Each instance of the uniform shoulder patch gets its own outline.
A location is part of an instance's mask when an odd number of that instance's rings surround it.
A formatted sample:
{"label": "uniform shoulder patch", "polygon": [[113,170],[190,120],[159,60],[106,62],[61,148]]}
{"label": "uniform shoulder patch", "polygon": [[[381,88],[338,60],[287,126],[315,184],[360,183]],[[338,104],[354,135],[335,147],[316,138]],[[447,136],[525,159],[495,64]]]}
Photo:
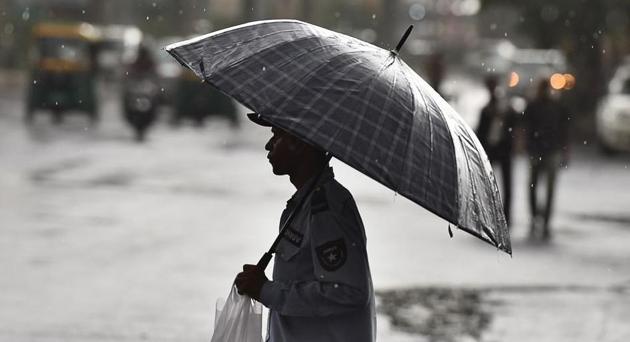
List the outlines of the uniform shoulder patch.
{"label": "uniform shoulder patch", "polygon": [[325,270],[330,271],[335,271],[342,267],[346,263],[347,253],[346,245],[344,239],[340,239],[336,240],[330,241],[316,247],[316,252],[318,260],[320,264]]}
{"label": "uniform shoulder patch", "polygon": [[325,189],[321,187],[318,187],[313,193],[311,201],[311,210],[313,214],[314,214],[325,211],[329,209],[328,202]]}

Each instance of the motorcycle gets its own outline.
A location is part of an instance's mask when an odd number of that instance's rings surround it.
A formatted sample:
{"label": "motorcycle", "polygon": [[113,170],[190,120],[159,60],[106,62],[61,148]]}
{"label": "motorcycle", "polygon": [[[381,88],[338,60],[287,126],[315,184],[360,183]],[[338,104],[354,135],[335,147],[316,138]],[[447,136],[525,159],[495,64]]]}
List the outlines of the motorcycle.
{"label": "motorcycle", "polygon": [[136,141],[141,142],[145,140],[147,131],[151,125],[155,122],[157,114],[157,107],[159,103],[159,88],[157,82],[149,77],[141,77],[139,78],[131,78],[126,81],[124,88],[124,119],[130,125],[134,131]]}

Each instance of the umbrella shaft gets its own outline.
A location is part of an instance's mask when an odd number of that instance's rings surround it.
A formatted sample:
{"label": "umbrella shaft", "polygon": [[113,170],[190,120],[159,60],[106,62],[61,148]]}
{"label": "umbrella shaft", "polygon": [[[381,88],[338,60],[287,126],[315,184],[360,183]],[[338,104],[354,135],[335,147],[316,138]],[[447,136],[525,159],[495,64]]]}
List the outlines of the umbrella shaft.
{"label": "umbrella shaft", "polygon": [[305,201],[310,195],[315,188],[318,184],[322,176],[325,172],[332,157],[333,154],[327,153],[325,163],[324,161],[323,166],[316,178],[309,186],[305,195],[301,197],[300,201],[293,209],[290,213],[286,220],[283,224],[278,235],[272,244],[268,252],[264,253],[257,265],[257,266],[263,270],[267,267],[277,246],[283,237],[286,230],[290,225],[294,218],[296,213],[300,211]]}

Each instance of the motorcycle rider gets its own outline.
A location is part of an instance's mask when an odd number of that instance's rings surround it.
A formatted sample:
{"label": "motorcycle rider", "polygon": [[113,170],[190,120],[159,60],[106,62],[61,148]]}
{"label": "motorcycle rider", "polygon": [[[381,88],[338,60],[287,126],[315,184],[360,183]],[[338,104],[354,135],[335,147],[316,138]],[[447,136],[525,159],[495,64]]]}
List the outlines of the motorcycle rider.
{"label": "motorcycle rider", "polygon": [[156,108],[158,100],[157,82],[156,75],[156,64],[147,45],[141,45],[138,49],[136,57],[126,68],[123,90],[124,94],[123,98],[125,110],[125,120],[134,128],[136,135],[136,140],[141,141],[145,139],[146,130],[152,125],[156,118]]}

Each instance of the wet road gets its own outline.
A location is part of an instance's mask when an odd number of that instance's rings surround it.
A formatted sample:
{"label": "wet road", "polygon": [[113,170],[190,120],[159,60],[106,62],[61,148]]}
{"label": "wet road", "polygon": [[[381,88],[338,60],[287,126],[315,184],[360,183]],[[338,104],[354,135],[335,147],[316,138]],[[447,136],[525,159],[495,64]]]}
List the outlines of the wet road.
{"label": "wet road", "polygon": [[[272,240],[279,214],[293,191],[285,178],[272,176],[262,148],[268,131],[245,124],[242,130],[232,130],[226,121],[213,121],[202,131],[190,127],[170,128],[163,117],[149,136],[148,144],[134,144],[131,133],[121,120],[115,91],[105,91],[100,125],[92,127],[84,117],[72,116],[56,127],[43,115],[30,126],[22,124],[19,88],[0,95],[0,303],[0,341],[139,341],[207,340],[211,330],[214,300],[227,294],[231,279],[243,263],[254,263]],[[587,143],[576,146],[571,166],[560,175],[554,242],[545,245],[526,240],[528,221],[524,196],[527,190],[525,160],[519,156],[516,165],[513,239],[514,257],[510,258],[458,230],[450,240],[445,222],[337,162],[333,164],[339,179],[354,193],[366,224],[375,286],[381,291],[418,287],[493,289],[485,298],[507,304],[489,310],[494,317],[486,328],[487,341],[527,339],[527,322],[542,310],[566,325],[551,333],[555,341],[574,341],[566,331],[579,326],[569,318],[572,312],[591,312],[616,330],[607,336],[629,337],[616,323],[628,317],[627,289],[630,280],[630,157],[603,158]],[[380,316],[381,341],[423,340],[419,336],[393,333],[385,316]],[[527,300],[524,289],[551,289]],[[516,335],[503,328],[516,324]],[[596,327],[580,326],[595,335]]]}

